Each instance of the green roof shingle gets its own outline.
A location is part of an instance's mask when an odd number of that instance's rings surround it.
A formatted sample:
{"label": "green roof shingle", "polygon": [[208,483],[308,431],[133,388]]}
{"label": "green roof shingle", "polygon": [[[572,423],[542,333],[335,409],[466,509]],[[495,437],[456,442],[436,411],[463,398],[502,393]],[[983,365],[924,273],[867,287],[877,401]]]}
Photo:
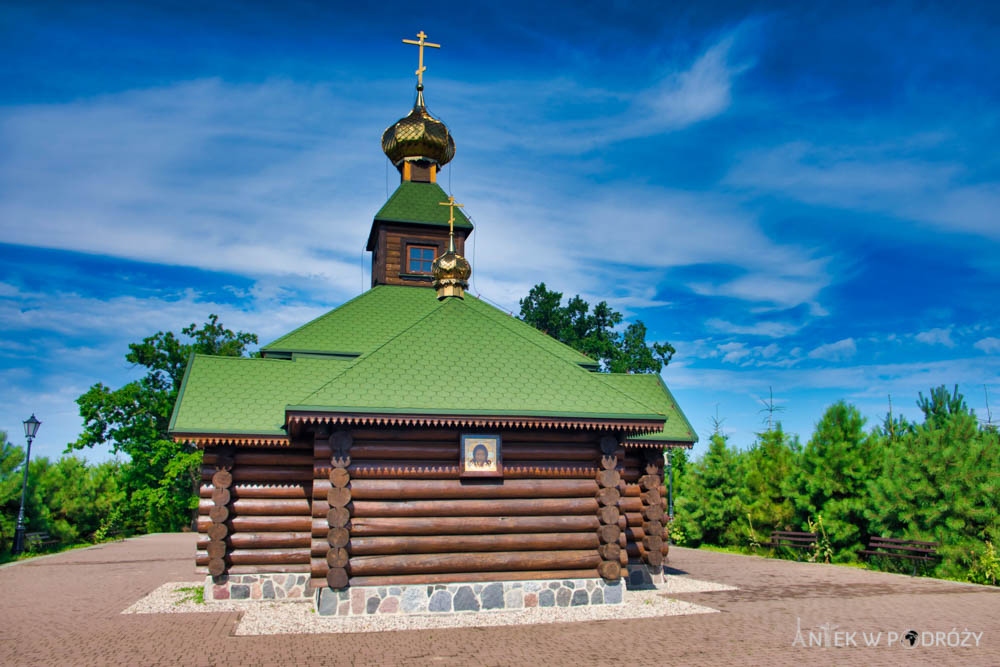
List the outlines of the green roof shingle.
{"label": "green roof shingle", "polygon": [[602,380],[647,405],[666,415],[665,425],[659,432],[638,436],[631,436],[627,439],[646,442],[674,442],[693,443],[698,441],[698,436],[660,376],[656,374],[633,374],[610,373],[606,374],[597,374]]}
{"label": "green roof shingle", "polygon": [[[449,227],[449,207],[439,205],[448,201],[448,196],[440,186],[434,183],[403,181],[374,217],[374,221],[429,225]],[[455,228],[470,230],[474,227],[460,208],[455,208]],[[367,249],[372,251],[374,242],[374,225],[368,241]]]}
{"label": "green roof shingle", "polygon": [[189,363],[170,424],[170,431],[183,433],[284,434],[285,409],[290,397],[300,394],[304,387],[316,387],[341,372],[350,362],[345,360],[304,358],[289,360],[194,355]]}

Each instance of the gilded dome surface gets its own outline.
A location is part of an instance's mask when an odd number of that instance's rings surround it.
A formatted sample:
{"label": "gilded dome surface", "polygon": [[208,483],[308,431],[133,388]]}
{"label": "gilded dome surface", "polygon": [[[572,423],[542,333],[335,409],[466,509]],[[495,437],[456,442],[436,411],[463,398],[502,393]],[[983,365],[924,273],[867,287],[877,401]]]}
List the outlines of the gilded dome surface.
{"label": "gilded dome surface", "polygon": [[471,274],[471,266],[465,258],[456,253],[452,242],[451,249],[436,259],[432,267],[433,286],[437,291],[438,299],[444,299],[450,297],[464,298],[464,291],[468,286],[468,280]]}
{"label": "gilded dome surface", "polygon": [[417,100],[411,112],[384,131],[381,142],[383,151],[396,166],[405,158],[425,158],[435,161],[439,167],[451,161],[455,153],[455,143],[446,125],[429,114],[423,102],[423,94],[418,94]]}
{"label": "gilded dome surface", "polygon": [[467,282],[471,274],[471,265],[466,259],[453,251],[449,250],[438,258],[434,263],[432,267],[432,277],[435,283],[451,280],[461,282]]}

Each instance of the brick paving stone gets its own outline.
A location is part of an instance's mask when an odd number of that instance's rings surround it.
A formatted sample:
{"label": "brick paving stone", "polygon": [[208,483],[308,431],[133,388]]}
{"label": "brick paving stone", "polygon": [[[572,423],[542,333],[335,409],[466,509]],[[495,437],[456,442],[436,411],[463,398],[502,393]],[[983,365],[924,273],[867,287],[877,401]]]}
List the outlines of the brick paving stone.
{"label": "brick paving stone", "polygon": [[[669,563],[675,573],[736,586],[739,590],[671,595],[717,609],[723,613],[568,624],[368,633],[364,634],[233,636],[240,612],[184,614],[121,615],[121,611],[165,582],[199,580],[193,569],[195,535],[162,533],[0,567],[0,665],[54,664],[243,665],[299,664],[588,665],[619,663],[642,665],[821,664],[1000,664],[1000,590],[850,568],[672,548]],[[980,648],[919,647],[793,648],[797,619],[804,631],[829,623],[845,631],[983,631]]]}

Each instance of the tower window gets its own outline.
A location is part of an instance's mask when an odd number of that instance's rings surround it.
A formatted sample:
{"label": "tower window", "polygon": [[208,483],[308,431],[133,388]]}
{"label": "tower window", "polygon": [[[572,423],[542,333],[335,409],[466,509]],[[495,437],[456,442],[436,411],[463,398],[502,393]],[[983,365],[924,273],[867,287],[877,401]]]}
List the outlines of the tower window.
{"label": "tower window", "polygon": [[420,273],[429,274],[432,270],[432,265],[435,258],[436,247],[428,246],[409,245],[407,248],[407,256],[408,258],[407,269],[409,273]]}

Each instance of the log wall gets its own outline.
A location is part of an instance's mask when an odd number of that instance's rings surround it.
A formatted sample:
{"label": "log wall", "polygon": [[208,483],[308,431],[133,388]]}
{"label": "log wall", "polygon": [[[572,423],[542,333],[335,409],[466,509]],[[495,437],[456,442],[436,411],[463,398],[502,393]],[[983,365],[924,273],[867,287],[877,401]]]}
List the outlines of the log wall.
{"label": "log wall", "polygon": [[[312,467],[311,443],[297,443],[291,448],[237,449],[232,455],[231,482],[223,525],[225,551],[222,560],[225,566],[223,574],[288,573],[306,573],[310,572]],[[227,455],[218,448],[207,448],[204,454],[200,495],[196,563],[199,571],[209,572],[212,517],[218,494],[212,480],[217,466]]]}
{"label": "log wall", "polygon": [[[661,543],[647,538],[650,493],[639,484],[648,463],[642,453],[617,447],[611,455],[601,454],[600,433],[502,431],[504,478],[460,480],[458,465],[460,431],[443,429],[361,428],[330,435],[322,432],[283,448],[226,450],[206,448],[202,476],[197,564],[203,572],[220,559],[226,575],[279,572],[309,573],[314,586],[376,584],[553,578],[618,577],[612,561],[648,560],[647,546]],[[227,458],[231,460],[228,494],[222,494],[211,481]],[[347,436],[349,457],[338,444]]]}

